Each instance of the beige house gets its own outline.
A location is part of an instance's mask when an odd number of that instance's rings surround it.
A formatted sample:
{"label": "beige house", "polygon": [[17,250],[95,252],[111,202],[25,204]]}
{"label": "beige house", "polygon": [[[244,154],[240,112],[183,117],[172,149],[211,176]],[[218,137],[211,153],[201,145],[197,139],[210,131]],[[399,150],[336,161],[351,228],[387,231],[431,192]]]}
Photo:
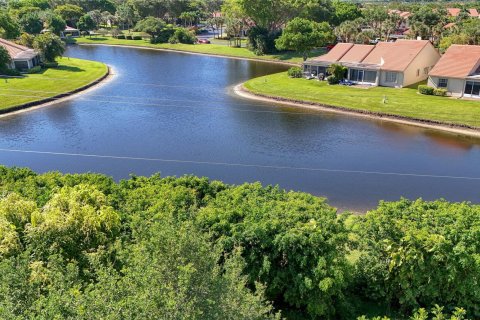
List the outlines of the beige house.
{"label": "beige house", "polygon": [[21,71],[30,69],[40,64],[40,58],[38,53],[32,49],[0,38],[0,46],[4,47],[7,51],[10,56],[11,60],[11,65],[7,67],[12,69],[16,69]]}
{"label": "beige house", "polygon": [[399,40],[395,42],[380,42],[374,46],[348,43],[339,43],[329,52],[322,56],[309,60],[304,63],[304,74],[316,77],[322,74],[326,76],[326,71],[329,65],[334,64],[340,64],[348,68],[346,78],[354,83],[359,84],[392,87],[405,87],[426,80],[429,72],[440,58],[440,54],[428,40]]}
{"label": "beige house", "polygon": [[447,90],[451,96],[480,98],[480,46],[466,45],[452,45],[442,57],[429,74],[428,85],[437,88],[443,88]]}

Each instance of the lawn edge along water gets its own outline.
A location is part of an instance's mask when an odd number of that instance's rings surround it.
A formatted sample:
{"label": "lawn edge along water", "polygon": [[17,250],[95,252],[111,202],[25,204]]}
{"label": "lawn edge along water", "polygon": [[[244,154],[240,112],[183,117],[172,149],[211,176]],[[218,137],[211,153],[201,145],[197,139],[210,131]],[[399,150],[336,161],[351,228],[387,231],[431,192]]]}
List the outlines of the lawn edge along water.
{"label": "lawn edge along water", "polygon": [[[53,90],[45,90],[45,86],[36,92],[36,90],[27,90],[23,91],[18,89],[12,89],[7,86],[0,86],[0,92],[4,92],[9,90],[18,91],[15,94],[21,97],[23,92],[25,96],[40,95],[37,100],[34,98],[30,101],[12,105],[0,109],[0,115],[8,115],[15,112],[24,111],[37,107],[42,107],[47,104],[59,102],[74,95],[100,84],[103,81],[110,76],[111,71],[109,67],[104,63],[96,61],[66,57],[58,58],[59,67],[72,67],[72,62],[74,68],[83,67],[90,65],[87,69],[101,68],[101,74],[93,74],[91,78],[84,78],[86,70],[80,71],[76,76],[63,80],[73,82],[78,81],[78,85],[74,85],[64,91],[56,89],[63,79],[60,78],[50,78],[41,74],[27,74],[20,78],[14,78],[2,77],[0,74],[0,79],[5,79],[11,83],[16,81],[18,85],[24,80],[29,81],[31,85],[33,79],[38,83],[42,81],[52,81],[52,84],[47,86]],[[59,73],[57,68],[52,68],[53,72]],[[44,72],[46,73],[51,69],[48,69]]]}
{"label": "lawn edge along water", "polygon": [[[460,135],[480,138],[480,101],[461,100],[444,97],[425,96],[416,93],[416,89],[410,88],[385,88],[381,87],[366,89],[362,89],[340,86],[328,86],[325,82],[319,83],[318,81],[302,79],[292,79],[284,72],[256,78],[247,81],[236,86],[234,90],[236,94],[245,98],[276,103],[280,102],[291,106],[305,108],[313,108],[318,110],[392,122],[448,132]],[[441,115],[456,118],[452,122],[434,118],[428,115],[424,117],[417,117],[400,112],[387,112],[379,111],[374,108],[362,107],[361,104],[374,105],[380,104],[375,100],[381,100],[384,93],[387,109],[389,105],[389,93],[397,99],[405,93],[405,99],[407,103],[413,100],[422,101],[426,99],[432,99],[439,104],[450,106],[450,111]],[[369,92],[378,89],[375,97],[369,96]],[[413,110],[419,106],[412,102],[409,107]],[[351,102],[342,101],[342,96],[347,99],[354,97]],[[466,109],[471,114],[462,114]],[[463,107],[462,111],[458,111],[458,106]],[[435,110],[430,110],[430,114],[434,114]],[[335,95],[331,92],[339,90]],[[465,117],[463,122],[462,117]]]}
{"label": "lawn edge along water", "polygon": [[[168,43],[152,44],[146,41],[134,40],[128,40],[108,38],[103,39],[76,38],[76,43],[79,45],[97,45],[147,49],[171,52],[175,52],[195,54],[235,59],[247,60],[251,61],[275,63],[292,66],[299,66],[304,59],[300,57],[289,57],[282,60],[282,54],[257,56],[252,52],[246,48],[234,48],[223,45],[211,44],[198,44],[194,45],[190,44],[170,44]],[[318,53],[314,53],[314,55],[319,55],[323,53],[319,51]],[[219,51],[230,51],[229,53]]]}

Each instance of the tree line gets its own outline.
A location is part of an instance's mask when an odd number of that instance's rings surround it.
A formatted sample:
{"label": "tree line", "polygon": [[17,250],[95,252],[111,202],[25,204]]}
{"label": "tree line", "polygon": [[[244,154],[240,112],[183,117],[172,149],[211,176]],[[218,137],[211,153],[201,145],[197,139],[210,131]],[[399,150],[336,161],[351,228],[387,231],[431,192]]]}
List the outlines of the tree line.
{"label": "tree line", "polygon": [[62,174],[54,172],[39,175],[28,169],[0,167],[0,318],[5,319],[120,319],[361,319],[444,319],[480,318],[480,236],[480,206],[467,203],[451,203],[444,201],[402,200],[395,202],[381,202],[378,207],[364,215],[340,214],[323,199],[306,193],[287,191],[271,186],[264,187],[257,183],[235,186],[192,176],[178,178],[155,175],[148,178],[135,176],[117,183],[109,177],[97,174]]}

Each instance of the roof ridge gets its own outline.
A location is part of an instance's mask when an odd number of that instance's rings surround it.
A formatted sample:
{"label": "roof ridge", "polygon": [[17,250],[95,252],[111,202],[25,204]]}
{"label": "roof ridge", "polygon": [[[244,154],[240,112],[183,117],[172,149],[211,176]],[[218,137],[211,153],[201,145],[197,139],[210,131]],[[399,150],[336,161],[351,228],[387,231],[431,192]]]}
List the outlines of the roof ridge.
{"label": "roof ridge", "polygon": [[1,42],[6,45],[10,45],[9,46],[25,51],[30,50],[32,49],[25,46],[20,45],[14,42],[6,40],[7,39],[0,38],[0,42]]}

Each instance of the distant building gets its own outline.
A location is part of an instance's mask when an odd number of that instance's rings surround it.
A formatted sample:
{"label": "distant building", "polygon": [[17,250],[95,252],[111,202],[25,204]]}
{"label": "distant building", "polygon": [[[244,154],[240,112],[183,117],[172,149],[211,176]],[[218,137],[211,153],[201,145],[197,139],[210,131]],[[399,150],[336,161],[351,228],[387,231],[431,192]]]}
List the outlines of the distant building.
{"label": "distant building", "polygon": [[0,46],[4,47],[7,51],[10,56],[11,60],[11,64],[8,68],[15,69],[22,71],[30,69],[40,64],[40,57],[38,53],[32,49],[0,38]]}
{"label": "distant building", "polygon": [[[449,16],[454,17],[458,17],[462,11],[462,9],[458,8],[447,8],[447,12]],[[470,8],[472,9],[467,9],[466,12],[470,18],[479,18],[479,12],[474,8]]]}
{"label": "distant building", "polygon": [[428,84],[433,87],[446,89],[452,96],[480,98],[480,46],[466,45],[452,45],[441,58],[429,74]]}
{"label": "distant building", "polygon": [[61,32],[60,36],[62,39],[65,38],[70,37],[74,38],[76,37],[80,37],[80,30],[77,29],[69,26],[67,26],[63,32]]}
{"label": "distant building", "polygon": [[440,58],[440,54],[433,46],[430,41],[424,40],[399,40],[395,42],[381,42],[375,45],[366,45],[346,43],[339,43],[325,55],[309,60],[304,63],[304,73],[307,75],[312,75],[317,77],[321,74],[326,75],[328,66],[332,64],[340,64],[348,68],[346,78],[356,84],[363,84],[375,86],[398,87],[405,87],[426,80],[429,72]]}

